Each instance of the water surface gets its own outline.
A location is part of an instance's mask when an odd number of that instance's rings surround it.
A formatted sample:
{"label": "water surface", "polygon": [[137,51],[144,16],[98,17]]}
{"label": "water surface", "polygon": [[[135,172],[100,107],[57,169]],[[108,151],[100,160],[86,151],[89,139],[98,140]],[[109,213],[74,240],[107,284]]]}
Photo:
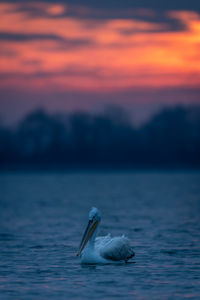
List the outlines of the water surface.
{"label": "water surface", "polygon": [[[10,173],[0,173],[0,299],[132,299],[181,299],[185,298],[200,299],[200,172],[107,172],[41,173]],[[102,221],[99,235],[110,233],[114,235],[126,234],[130,239],[136,254],[132,263],[102,266],[82,266],[79,260],[75,255],[88,219],[88,212],[92,206],[98,207],[102,213]]]}

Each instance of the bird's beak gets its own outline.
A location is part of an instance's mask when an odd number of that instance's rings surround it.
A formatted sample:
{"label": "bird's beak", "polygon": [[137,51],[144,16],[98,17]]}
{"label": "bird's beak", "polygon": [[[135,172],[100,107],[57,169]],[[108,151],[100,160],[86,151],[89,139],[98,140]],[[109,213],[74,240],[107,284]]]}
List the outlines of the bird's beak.
{"label": "bird's beak", "polygon": [[88,224],[84,233],[77,253],[76,256],[79,256],[86,245],[88,241],[92,235],[96,228],[99,222],[100,221],[94,220],[89,220]]}

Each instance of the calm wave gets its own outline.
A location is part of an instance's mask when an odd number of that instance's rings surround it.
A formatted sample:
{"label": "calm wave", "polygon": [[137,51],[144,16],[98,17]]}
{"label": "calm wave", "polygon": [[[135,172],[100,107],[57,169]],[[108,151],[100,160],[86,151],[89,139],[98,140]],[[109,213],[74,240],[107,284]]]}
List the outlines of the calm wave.
{"label": "calm wave", "polygon": [[[200,172],[130,172],[108,173],[104,172],[56,173],[13,173],[0,173],[0,299],[134,299],[181,299],[185,298],[199,299],[200,294]],[[113,235],[125,234],[131,239],[136,255],[132,263],[102,266],[81,266],[79,260],[75,254],[88,218],[88,213],[91,206],[96,206],[102,211],[102,222],[99,234],[103,235],[109,233]]]}

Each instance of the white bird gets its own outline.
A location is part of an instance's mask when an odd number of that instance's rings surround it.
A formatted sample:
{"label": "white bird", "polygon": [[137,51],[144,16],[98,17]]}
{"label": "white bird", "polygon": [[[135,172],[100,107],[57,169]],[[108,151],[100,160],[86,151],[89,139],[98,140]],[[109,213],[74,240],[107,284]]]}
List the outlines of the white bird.
{"label": "white bird", "polygon": [[92,208],[89,214],[89,221],[85,231],[78,250],[77,255],[81,257],[81,263],[88,264],[107,264],[125,261],[126,262],[135,255],[130,245],[129,239],[124,236],[113,237],[113,238],[109,235],[101,237],[96,237],[98,226],[101,220],[101,214],[97,208]]}

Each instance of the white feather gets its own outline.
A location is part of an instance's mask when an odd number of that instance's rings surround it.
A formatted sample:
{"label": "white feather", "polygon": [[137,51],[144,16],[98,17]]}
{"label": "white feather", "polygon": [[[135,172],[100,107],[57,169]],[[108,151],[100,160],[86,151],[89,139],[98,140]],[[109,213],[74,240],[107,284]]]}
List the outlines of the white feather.
{"label": "white feather", "polygon": [[[81,262],[87,264],[107,264],[114,263],[122,261],[126,261],[134,256],[134,253],[130,245],[130,240],[124,236],[111,237],[110,233],[106,236],[100,237],[96,237],[97,229],[98,225],[97,225],[90,236],[87,243],[82,251],[80,255],[81,257]],[[89,215],[89,226],[94,226],[90,224],[95,224],[99,223],[101,219],[101,215],[97,208],[92,208]],[[90,230],[89,228],[85,230]]]}

